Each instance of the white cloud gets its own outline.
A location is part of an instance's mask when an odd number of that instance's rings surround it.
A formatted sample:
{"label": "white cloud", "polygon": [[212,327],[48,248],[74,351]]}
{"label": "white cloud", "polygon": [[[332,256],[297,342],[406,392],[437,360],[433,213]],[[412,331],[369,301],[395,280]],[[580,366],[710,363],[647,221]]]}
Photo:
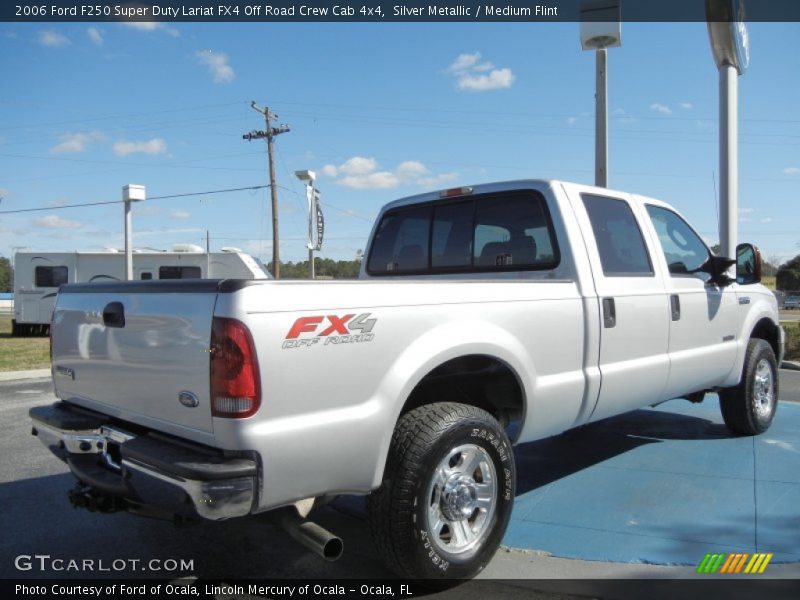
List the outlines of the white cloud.
{"label": "white cloud", "polygon": [[330,177],[336,177],[338,173],[338,169],[334,165],[328,164],[329,165],[325,165],[322,169],[322,173]]}
{"label": "white cloud", "polygon": [[650,110],[664,114],[672,114],[672,110],[667,106],[663,104],[659,103],[654,103],[649,106]]}
{"label": "white cloud", "polygon": [[75,229],[80,228],[84,225],[77,221],[63,219],[56,215],[47,215],[47,216],[34,220],[33,224],[39,227],[57,229]]}
{"label": "white cloud", "polygon": [[185,220],[191,218],[191,213],[181,210],[172,210],[170,214],[170,218],[178,220]]}
{"label": "white cloud", "polygon": [[515,78],[512,72],[508,67],[501,69],[494,69],[487,75],[463,75],[459,77],[458,88],[462,90],[475,91],[484,91],[507,88],[511,87]]}
{"label": "white cloud", "polygon": [[762,218],[760,222],[763,224],[767,224],[772,222],[774,220],[770,217],[764,217],[766,218]]}
{"label": "white cloud", "polygon": [[378,165],[376,160],[372,158],[367,158],[359,156],[356,156],[349,159],[337,169],[347,175],[361,175],[368,174],[376,170]]}
{"label": "white cloud", "polygon": [[175,37],[180,37],[179,31],[173,28],[167,26],[162,22],[140,21],[130,21],[121,23],[128,27],[141,31],[149,33],[152,32],[162,32]]}
{"label": "white cloud", "polygon": [[103,41],[103,36],[102,32],[98,29],[94,27],[87,28],[87,34],[89,38],[94,44],[99,46],[103,45],[104,39]]}
{"label": "white cloud", "polygon": [[793,167],[788,167],[784,169],[783,168],[783,173],[791,175],[796,174],[800,174],[800,168],[792,166]]}
{"label": "white cloud", "polygon": [[481,62],[481,55],[478,51],[473,54],[460,54],[452,64],[444,71],[456,77],[458,89],[474,92],[508,88],[513,84],[515,77],[510,68],[495,68],[494,64],[488,61]]}
{"label": "white cloud", "polygon": [[345,177],[338,181],[339,184],[357,189],[387,189],[396,187],[400,182],[400,178],[388,171],[381,171],[372,173],[349,176]]}
{"label": "white cloud", "polygon": [[576,123],[577,121],[577,117],[572,116],[567,118],[567,123],[570,125],[572,125]]}
{"label": "white cloud", "polygon": [[428,169],[420,161],[404,161],[396,168],[396,172],[400,177],[414,179],[428,174]]}
{"label": "white cloud", "polygon": [[664,114],[672,114],[672,110],[667,106],[663,104],[659,103],[653,103],[649,106],[650,110]]}
{"label": "white cloud", "polygon": [[687,110],[689,110],[693,109],[693,107],[692,103],[688,102],[682,102],[680,103],[679,104],[680,108]]}
{"label": "white cloud", "polygon": [[152,155],[164,154],[167,149],[167,145],[164,139],[160,138],[156,138],[146,141],[133,141],[121,140],[114,143],[113,147],[114,153],[120,156],[127,156],[131,154],[140,153]]}
{"label": "white cloud", "polygon": [[105,136],[100,131],[94,131],[70,134],[66,134],[59,137],[61,141],[50,149],[50,152],[55,154],[84,152],[90,143],[102,140]]}
{"label": "white cloud", "polygon": [[5,188],[0,188],[0,197],[5,198],[7,198],[11,196],[11,191]]}
{"label": "white cloud", "polygon": [[481,55],[479,52],[472,54],[460,54],[453,63],[448,67],[447,71],[453,73],[459,73],[463,71],[468,70],[474,67],[480,59]]}
{"label": "white cloud", "polygon": [[349,159],[339,166],[331,165],[325,165],[322,170],[323,174],[332,177],[340,177],[335,183],[356,189],[388,189],[403,185],[435,186],[443,182],[457,178],[457,173],[431,174],[429,169],[420,161],[411,160],[402,162],[392,170],[379,170],[378,162],[373,158],[357,156]]}
{"label": "white cloud", "polygon": [[72,42],[64,35],[52,30],[44,30],[39,32],[38,40],[41,45],[47,47],[57,47],[70,44]]}
{"label": "white cloud", "polygon": [[214,53],[209,50],[195,52],[201,63],[207,67],[212,75],[214,83],[230,83],[235,77],[235,70],[230,66],[228,54],[220,53]]}
{"label": "white cloud", "polygon": [[745,214],[751,214],[755,212],[755,208],[739,208],[738,211],[740,215]]}

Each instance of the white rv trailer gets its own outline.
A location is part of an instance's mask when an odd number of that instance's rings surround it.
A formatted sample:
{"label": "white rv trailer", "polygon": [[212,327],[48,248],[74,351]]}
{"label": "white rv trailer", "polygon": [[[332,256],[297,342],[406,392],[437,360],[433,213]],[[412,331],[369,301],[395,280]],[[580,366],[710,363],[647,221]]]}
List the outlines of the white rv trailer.
{"label": "white rv trailer", "polygon": [[[102,252],[20,252],[15,255],[14,294],[14,314],[12,322],[12,335],[48,334],[50,321],[59,287],[64,284],[117,280],[125,280],[125,253],[111,250]],[[234,248],[225,248],[220,252],[205,253],[200,246],[185,244],[173,246],[172,252],[133,251],[133,280],[186,279],[192,278],[215,279],[263,279],[271,277],[264,267],[253,257]]]}

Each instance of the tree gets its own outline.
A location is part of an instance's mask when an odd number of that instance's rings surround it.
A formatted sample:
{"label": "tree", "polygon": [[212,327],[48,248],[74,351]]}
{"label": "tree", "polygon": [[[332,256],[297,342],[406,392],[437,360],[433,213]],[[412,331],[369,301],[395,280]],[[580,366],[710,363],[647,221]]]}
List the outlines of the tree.
{"label": "tree", "polygon": [[[351,261],[335,261],[331,259],[323,258],[315,258],[315,274],[317,277],[338,279],[354,279],[358,277],[360,266],[360,262],[355,260]],[[308,261],[304,261],[295,263],[291,262],[285,263],[281,262],[281,279],[308,279],[309,274]],[[268,269],[272,274],[272,263],[268,263]]]}
{"label": "tree", "polygon": [[9,292],[13,291],[12,282],[13,284],[13,271],[9,259],[4,257],[0,257],[0,292]]}
{"label": "tree", "polygon": [[776,276],[776,288],[779,290],[792,291],[796,291],[800,290],[800,254],[779,267]]}

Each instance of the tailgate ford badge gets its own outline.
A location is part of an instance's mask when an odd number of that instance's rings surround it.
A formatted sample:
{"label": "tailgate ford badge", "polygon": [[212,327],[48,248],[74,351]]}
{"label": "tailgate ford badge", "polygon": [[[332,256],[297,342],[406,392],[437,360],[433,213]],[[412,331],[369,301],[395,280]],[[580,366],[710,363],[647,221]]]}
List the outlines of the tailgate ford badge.
{"label": "tailgate ford badge", "polygon": [[193,393],[189,391],[181,391],[178,396],[178,399],[181,404],[187,407],[197,407],[199,404],[199,400],[197,396]]}

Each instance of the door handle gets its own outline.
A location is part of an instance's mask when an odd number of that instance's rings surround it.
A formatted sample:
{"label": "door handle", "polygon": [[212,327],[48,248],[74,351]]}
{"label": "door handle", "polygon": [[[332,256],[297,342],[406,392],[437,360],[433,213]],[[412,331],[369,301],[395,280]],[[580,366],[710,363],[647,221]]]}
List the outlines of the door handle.
{"label": "door handle", "polygon": [[670,296],[671,317],[672,321],[676,321],[680,320],[681,316],[680,299],[676,293]]}
{"label": "door handle", "polygon": [[121,328],[125,326],[125,321],[124,308],[121,302],[110,302],[103,310],[103,322],[105,326],[112,327]]}
{"label": "door handle", "polygon": [[614,298],[602,298],[604,328],[611,328],[615,327],[616,323],[616,316],[615,303]]}

